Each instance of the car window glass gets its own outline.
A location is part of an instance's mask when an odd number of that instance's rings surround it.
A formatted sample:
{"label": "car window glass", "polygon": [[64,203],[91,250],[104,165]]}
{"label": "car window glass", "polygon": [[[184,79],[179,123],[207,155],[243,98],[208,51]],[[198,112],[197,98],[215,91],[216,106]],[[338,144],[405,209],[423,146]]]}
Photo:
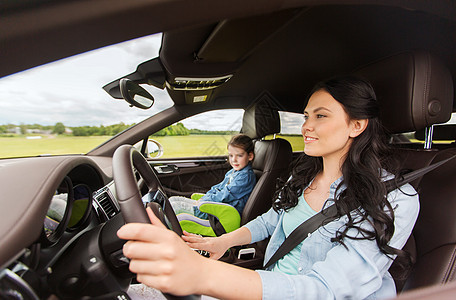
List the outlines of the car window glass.
{"label": "car window glass", "polygon": [[147,85],[141,85],[155,97],[154,107],[147,110],[131,107],[124,101],[113,98],[101,88],[113,80],[127,74],[134,72],[138,64],[158,55],[161,42],[161,33],[137,39],[84,53],[5,77],[0,78],[0,136],[0,158],[45,155],[76,154],[86,153],[128,127],[172,106],[172,102],[166,91]]}
{"label": "car window glass", "polygon": [[[301,127],[303,123],[304,118],[303,114],[280,111],[279,110],[279,114],[281,123],[281,129],[280,133],[275,135],[277,137],[285,139],[289,141],[292,147],[293,152],[302,152],[304,149],[304,143],[301,132]],[[275,137],[271,136],[266,137],[266,139],[271,139]]]}
{"label": "car window glass", "polygon": [[161,158],[201,157],[227,155],[227,144],[232,136],[239,133],[242,125],[242,117],[245,110],[239,109],[228,109],[224,110],[219,110],[202,113],[188,118],[161,130],[149,137],[160,144],[162,148]]}
{"label": "car window glass", "polygon": [[[433,127],[433,136],[432,143],[436,145],[447,145],[456,142],[456,128],[448,128],[451,127],[456,126],[456,113],[452,113],[450,120],[448,122],[441,124],[435,124]],[[415,147],[421,147],[422,144],[424,148],[425,138],[425,130],[418,130],[420,131],[397,134],[392,135],[390,139],[390,143],[394,145],[399,145],[416,144]],[[443,130],[438,126],[447,127],[446,130]]]}

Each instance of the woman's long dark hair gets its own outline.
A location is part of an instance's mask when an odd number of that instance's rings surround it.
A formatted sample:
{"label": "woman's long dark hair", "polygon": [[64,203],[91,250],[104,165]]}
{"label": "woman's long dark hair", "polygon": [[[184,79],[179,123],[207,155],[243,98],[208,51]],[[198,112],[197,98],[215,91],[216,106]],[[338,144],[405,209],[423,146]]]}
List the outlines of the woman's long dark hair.
{"label": "woman's long dark hair", "polygon": [[[317,91],[322,90],[326,91],[343,106],[350,119],[368,119],[368,124],[364,132],[354,138],[342,167],[343,180],[336,190],[337,198],[335,202],[339,215],[347,215],[348,221],[345,226],[336,232],[336,236],[332,238],[332,242],[338,242],[344,245],[344,238],[375,240],[380,250],[385,254],[391,257],[395,255],[406,259],[404,266],[410,265],[410,256],[404,251],[388,246],[394,232],[394,211],[390,203],[386,198],[387,190],[382,178],[382,170],[386,170],[397,176],[396,162],[392,159],[391,151],[387,144],[384,130],[379,121],[379,109],[375,93],[371,85],[365,80],[351,76],[330,79],[319,83],[315,86],[310,95]],[[303,191],[323,168],[322,158],[308,156],[303,153],[292,165],[291,179],[280,183],[274,198],[273,208],[277,211],[282,210],[286,211],[297,205],[299,197]],[[360,226],[360,222],[369,222],[372,227],[372,231]],[[349,229],[356,229],[360,234],[354,236],[348,235]],[[343,183],[347,188],[338,194],[339,188]]]}

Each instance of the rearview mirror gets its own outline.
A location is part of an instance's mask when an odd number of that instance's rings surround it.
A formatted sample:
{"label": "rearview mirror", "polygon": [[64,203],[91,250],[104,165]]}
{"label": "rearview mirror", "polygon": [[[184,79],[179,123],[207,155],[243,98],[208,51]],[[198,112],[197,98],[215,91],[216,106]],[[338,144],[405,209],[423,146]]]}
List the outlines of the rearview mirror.
{"label": "rearview mirror", "polygon": [[154,103],[154,99],[152,95],[143,88],[134,82],[128,79],[124,78],[120,80],[120,89],[122,97],[131,105],[143,109],[147,109],[151,107]]}

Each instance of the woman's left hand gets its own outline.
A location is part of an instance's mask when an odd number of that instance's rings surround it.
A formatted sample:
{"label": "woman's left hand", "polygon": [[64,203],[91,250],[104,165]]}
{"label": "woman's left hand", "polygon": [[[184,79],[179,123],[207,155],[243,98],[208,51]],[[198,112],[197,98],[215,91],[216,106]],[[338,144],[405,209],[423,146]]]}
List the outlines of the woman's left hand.
{"label": "woman's left hand", "polygon": [[205,281],[202,280],[204,272],[203,269],[205,258],[189,248],[181,238],[172,231],[167,229],[148,207],[147,212],[152,224],[134,223],[129,223],[121,227],[117,233],[118,237],[129,241],[124,245],[123,250],[124,255],[130,259],[130,271],[137,274],[137,280],[147,285],[158,289],[164,292],[171,293],[177,295],[186,295],[198,293],[198,284]]}

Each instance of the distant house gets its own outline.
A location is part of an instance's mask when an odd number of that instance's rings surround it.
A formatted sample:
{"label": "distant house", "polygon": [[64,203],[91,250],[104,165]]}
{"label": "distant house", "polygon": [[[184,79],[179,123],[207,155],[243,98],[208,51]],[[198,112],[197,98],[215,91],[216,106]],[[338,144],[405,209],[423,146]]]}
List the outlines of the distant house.
{"label": "distant house", "polygon": [[26,133],[29,134],[40,134],[43,132],[39,129],[26,129]]}
{"label": "distant house", "polygon": [[52,133],[52,131],[50,130],[33,129],[26,129],[26,134],[37,134],[48,135]]}
{"label": "distant house", "polygon": [[17,127],[9,128],[7,130],[8,133],[17,134],[21,134],[21,130],[19,126],[15,126]]}

